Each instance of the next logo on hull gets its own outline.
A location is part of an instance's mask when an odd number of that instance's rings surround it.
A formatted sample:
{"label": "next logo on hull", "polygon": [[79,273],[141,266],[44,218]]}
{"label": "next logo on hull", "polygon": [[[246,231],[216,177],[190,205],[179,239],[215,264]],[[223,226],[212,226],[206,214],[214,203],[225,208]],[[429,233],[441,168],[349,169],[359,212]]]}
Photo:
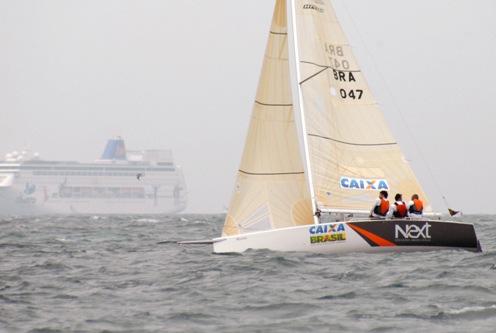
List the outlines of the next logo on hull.
{"label": "next logo on hull", "polygon": [[422,227],[414,224],[406,225],[403,227],[399,225],[395,225],[395,239],[414,240],[419,240],[417,239],[426,240],[431,240],[430,230],[431,226],[429,223],[425,223]]}
{"label": "next logo on hull", "polygon": [[342,176],[340,180],[340,184],[341,188],[346,189],[367,190],[371,190],[375,191],[380,190],[389,190],[389,186],[387,180],[383,179],[366,179],[347,177]]}

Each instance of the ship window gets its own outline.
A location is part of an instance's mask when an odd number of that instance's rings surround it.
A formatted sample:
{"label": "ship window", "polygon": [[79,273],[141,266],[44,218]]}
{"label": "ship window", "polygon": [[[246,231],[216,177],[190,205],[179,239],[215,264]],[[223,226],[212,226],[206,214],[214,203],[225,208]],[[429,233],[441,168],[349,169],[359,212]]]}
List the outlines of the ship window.
{"label": "ship window", "polygon": [[61,186],[57,195],[58,197],[63,198],[145,198],[145,193],[144,188],[140,187],[85,187],[65,186]]}

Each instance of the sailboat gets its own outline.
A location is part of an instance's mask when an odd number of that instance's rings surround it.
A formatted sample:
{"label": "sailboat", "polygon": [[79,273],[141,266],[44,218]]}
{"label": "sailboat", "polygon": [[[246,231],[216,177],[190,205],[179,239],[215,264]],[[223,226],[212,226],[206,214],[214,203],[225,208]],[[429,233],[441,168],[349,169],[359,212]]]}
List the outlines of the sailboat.
{"label": "sailboat", "polygon": [[[440,220],[440,216],[433,213],[429,200],[391,133],[360,68],[329,0],[276,0],[264,61],[244,150],[233,194],[221,236],[211,241],[215,253],[243,252],[248,249],[267,249],[277,251],[306,251],[324,253],[427,251],[451,248],[481,251],[473,224]],[[407,195],[418,194],[424,201],[424,218],[375,220],[367,217],[380,190]]]}

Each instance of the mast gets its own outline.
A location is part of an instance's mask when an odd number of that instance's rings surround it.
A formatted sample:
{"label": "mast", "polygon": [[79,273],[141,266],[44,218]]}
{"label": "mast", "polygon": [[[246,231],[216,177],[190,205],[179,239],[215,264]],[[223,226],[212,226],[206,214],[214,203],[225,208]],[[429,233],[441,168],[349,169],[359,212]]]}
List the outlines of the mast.
{"label": "mast", "polygon": [[294,105],[293,109],[297,126],[300,136],[300,143],[307,182],[311,199],[311,204],[314,224],[319,224],[319,219],[316,215],[317,209],[315,191],[313,182],[308,144],[306,124],[302,92],[300,88],[301,75],[299,65],[300,61],[298,45],[298,37],[296,27],[296,0],[287,0],[287,17],[288,39],[288,54],[290,69],[291,85]]}

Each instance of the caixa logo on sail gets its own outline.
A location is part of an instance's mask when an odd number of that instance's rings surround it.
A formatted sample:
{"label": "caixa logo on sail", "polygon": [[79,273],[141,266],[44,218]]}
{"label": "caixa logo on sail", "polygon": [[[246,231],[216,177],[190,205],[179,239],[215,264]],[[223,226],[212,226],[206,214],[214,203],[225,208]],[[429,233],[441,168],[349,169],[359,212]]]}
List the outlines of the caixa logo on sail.
{"label": "caixa logo on sail", "polygon": [[431,240],[430,230],[431,226],[429,223],[422,224],[424,225],[408,224],[403,226],[399,225],[395,225],[395,236],[396,240]]}
{"label": "caixa logo on sail", "polygon": [[345,189],[368,190],[375,190],[373,191],[382,190],[389,190],[389,186],[387,180],[383,179],[367,179],[357,178],[345,177],[341,177],[340,184],[341,188]]}

